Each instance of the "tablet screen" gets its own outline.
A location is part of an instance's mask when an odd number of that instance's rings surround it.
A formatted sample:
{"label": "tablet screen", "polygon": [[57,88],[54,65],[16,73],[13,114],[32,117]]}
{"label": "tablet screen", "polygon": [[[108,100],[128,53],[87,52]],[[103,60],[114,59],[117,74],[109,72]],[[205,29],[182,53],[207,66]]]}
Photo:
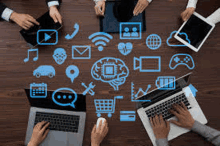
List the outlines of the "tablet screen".
{"label": "tablet screen", "polygon": [[[205,39],[209,32],[212,28],[212,26],[207,23],[193,14],[189,19],[182,29],[180,30],[181,34],[182,32],[187,34],[188,36],[189,41],[190,39],[190,44],[196,48],[198,48],[203,41]],[[185,36],[185,35],[178,34],[177,36],[178,36],[187,42],[188,42],[188,41]]]}

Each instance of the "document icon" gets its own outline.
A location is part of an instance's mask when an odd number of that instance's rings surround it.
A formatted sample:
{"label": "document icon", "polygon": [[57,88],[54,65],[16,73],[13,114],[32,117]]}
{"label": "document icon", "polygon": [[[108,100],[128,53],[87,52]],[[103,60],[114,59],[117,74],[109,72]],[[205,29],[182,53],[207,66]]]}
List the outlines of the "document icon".
{"label": "document icon", "polygon": [[91,46],[72,46],[72,59],[91,59]]}

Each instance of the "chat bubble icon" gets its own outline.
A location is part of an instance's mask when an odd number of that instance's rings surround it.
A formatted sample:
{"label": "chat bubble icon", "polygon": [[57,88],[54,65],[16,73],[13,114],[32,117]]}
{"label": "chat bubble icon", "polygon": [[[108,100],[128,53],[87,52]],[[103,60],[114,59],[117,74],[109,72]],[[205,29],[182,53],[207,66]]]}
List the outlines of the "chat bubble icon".
{"label": "chat bubble icon", "polygon": [[60,88],[56,90],[55,90],[52,95],[52,99],[54,103],[60,106],[70,106],[74,108],[75,108],[74,102],[75,103],[77,99],[77,93],[73,90],[69,88]]}

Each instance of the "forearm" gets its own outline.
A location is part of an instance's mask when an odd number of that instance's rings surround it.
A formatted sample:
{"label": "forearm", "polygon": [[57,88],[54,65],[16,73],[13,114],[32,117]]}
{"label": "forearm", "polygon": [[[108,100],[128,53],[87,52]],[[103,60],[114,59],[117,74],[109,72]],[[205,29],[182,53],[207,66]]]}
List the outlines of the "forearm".
{"label": "forearm", "polygon": [[163,138],[165,139],[156,139],[156,142],[157,146],[169,146],[167,138]]}
{"label": "forearm", "polygon": [[220,8],[218,9],[208,17],[207,16],[207,20],[215,24],[219,22],[220,22]]}
{"label": "forearm", "polygon": [[194,132],[198,133],[199,134],[205,138],[210,142],[215,145],[218,146],[220,145],[220,131],[214,129],[208,126],[202,124],[197,121],[196,120],[191,130]]}
{"label": "forearm", "polygon": [[7,21],[9,21],[12,13],[13,13],[13,10],[9,9],[7,6],[0,2],[0,14],[1,18]]}
{"label": "forearm", "polygon": [[198,0],[189,0],[186,8],[187,8],[191,7],[196,8],[196,7]]}

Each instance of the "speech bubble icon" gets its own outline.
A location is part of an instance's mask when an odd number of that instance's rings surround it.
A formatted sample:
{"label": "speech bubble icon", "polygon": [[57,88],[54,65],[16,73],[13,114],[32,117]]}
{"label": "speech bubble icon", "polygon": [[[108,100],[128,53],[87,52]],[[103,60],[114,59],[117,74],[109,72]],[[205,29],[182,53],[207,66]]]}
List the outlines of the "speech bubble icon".
{"label": "speech bubble icon", "polygon": [[67,67],[66,70],[66,74],[69,79],[70,77],[72,84],[74,80],[77,76],[78,78],[79,72],[79,71],[78,67],[74,65],[71,65]]}
{"label": "speech bubble icon", "polygon": [[[77,99],[77,93],[73,90],[69,88],[60,88],[56,90],[55,90],[52,95],[52,98],[53,102],[60,106],[70,106],[74,108],[75,108],[74,102],[75,103]],[[65,91],[65,92],[61,92],[61,91]],[[69,92],[66,92],[67,90]]]}

